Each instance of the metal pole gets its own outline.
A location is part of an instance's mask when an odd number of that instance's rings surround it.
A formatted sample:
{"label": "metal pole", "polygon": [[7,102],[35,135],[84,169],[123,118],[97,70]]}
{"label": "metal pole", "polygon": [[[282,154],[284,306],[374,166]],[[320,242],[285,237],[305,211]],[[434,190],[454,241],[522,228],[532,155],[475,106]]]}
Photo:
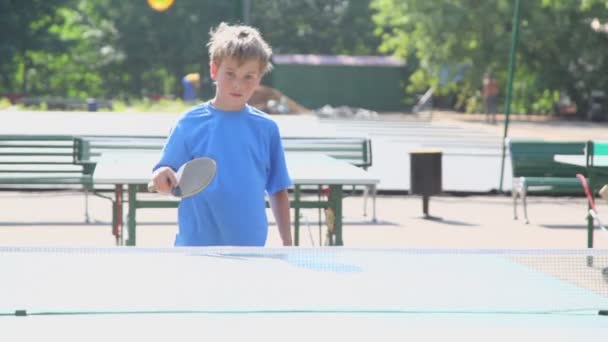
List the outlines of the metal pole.
{"label": "metal pole", "polygon": [[509,118],[511,109],[511,102],[515,64],[516,52],[519,35],[520,19],[520,0],[515,0],[515,4],[513,20],[513,24],[511,45],[509,66],[508,75],[507,90],[505,102],[505,109],[504,113],[505,117],[504,126],[504,130],[502,142],[502,151],[501,170],[499,188],[499,192],[503,191],[504,168],[505,160],[506,146],[505,141],[507,137],[508,133]]}
{"label": "metal pole", "polygon": [[242,14],[243,24],[248,25],[250,24],[251,1],[252,0],[242,0]]}

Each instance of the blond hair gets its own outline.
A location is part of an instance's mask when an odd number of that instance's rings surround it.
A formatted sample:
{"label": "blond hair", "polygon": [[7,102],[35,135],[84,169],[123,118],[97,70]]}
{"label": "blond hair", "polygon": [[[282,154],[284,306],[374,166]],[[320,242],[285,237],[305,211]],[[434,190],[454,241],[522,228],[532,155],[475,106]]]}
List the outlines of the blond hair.
{"label": "blond hair", "polygon": [[218,27],[210,30],[210,39],[207,44],[210,59],[218,66],[225,57],[234,58],[241,64],[249,60],[259,60],[262,72],[267,74],[272,68],[271,60],[272,52],[271,47],[265,42],[258,30],[252,27],[243,25],[229,25],[225,23],[221,23]]}

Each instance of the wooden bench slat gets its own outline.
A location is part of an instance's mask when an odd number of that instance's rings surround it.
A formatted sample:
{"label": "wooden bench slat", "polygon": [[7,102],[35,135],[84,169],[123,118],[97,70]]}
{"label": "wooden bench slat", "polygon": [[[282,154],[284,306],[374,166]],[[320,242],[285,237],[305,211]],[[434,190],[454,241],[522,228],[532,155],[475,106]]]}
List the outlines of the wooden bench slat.
{"label": "wooden bench slat", "polygon": [[48,135],[40,134],[42,135],[32,134],[2,134],[0,137],[0,141],[73,141],[74,137],[73,135]]}
{"label": "wooden bench slat", "polygon": [[62,175],[64,176],[30,176],[10,177],[0,176],[0,183],[7,184],[77,184],[88,183],[92,182],[92,177],[86,176]]}
{"label": "wooden bench slat", "polygon": [[2,143],[1,145],[0,143],[0,154],[3,150],[8,149],[29,149],[36,150],[41,149],[45,150],[47,149],[68,150],[73,150],[73,146],[71,145],[53,145],[47,144],[43,145],[33,144],[6,144]]}
{"label": "wooden bench slat", "polygon": [[7,153],[0,153],[0,157],[5,156],[13,156],[24,157],[26,156],[31,157],[36,156],[40,157],[49,156],[59,156],[72,157],[73,153],[51,152],[9,152]]}
{"label": "wooden bench slat", "polygon": [[[282,140],[284,151],[309,152],[313,152],[326,153],[331,156],[340,159],[351,161],[352,164],[361,167],[367,167],[372,165],[371,155],[371,143],[369,139],[363,138],[339,137],[283,137]],[[164,145],[166,137],[152,136],[131,137],[127,136],[83,136],[76,140],[78,160],[85,160],[94,161],[106,151],[125,149],[132,150],[161,150]]]}
{"label": "wooden bench slat", "polygon": [[6,161],[0,160],[0,165],[74,165],[73,162],[63,161],[47,161],[49,162],[41,161]]}
{"label": "wooden bench slat", "polygon": [[81,185],[90,187],[92,180],[91,170],[84,165],[77,163],[74,137],[70,135],[30,135],[0,134],[0,187],[4,185],[13,187],[17,186],[29,189],[32,185],[48,185],[64,187],[68,185]]}
{"label": "wooden bench slat", "polygon": [[69,173],[82,174],[82,169],[66,170],[59,169],[53,170],[39,170],[17,169],[15,170],[0,170],[0,175],[9,174],[33,174],[37,174],[44,173],[49,174],[54,173],[52,174],[59,173]]}

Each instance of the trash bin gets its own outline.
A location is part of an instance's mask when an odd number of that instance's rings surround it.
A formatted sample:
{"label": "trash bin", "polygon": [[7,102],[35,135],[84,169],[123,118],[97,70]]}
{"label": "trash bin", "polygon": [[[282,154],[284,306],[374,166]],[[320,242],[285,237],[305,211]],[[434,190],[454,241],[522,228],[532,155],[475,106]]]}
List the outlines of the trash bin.
{"label": "trash bin", "polygon": [[423,212],[426,218],[430,216],[428,212],[428,204],[430,196],[442,193],[442,151],[426,150],[424,151],[414,151],[410,152],[410,194],[421,195],[423,198]]}
{"label": "trash bin", "polygon": [[98,107],[98,103],[97,103],[96,99],[92,98],[88,98],[86,102],[87,102],[87,107],[88,111],[92,112],[96,112]]}

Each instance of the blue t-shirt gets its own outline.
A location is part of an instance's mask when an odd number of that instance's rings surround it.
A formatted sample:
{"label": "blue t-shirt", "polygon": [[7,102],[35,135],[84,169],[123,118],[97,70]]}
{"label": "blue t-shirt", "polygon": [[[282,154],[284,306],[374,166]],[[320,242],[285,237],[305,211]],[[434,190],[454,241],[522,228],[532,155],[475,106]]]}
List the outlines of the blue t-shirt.
{"label": "blue t-shirt", "polygon": [[292,185],[287,169],[281,140],[277,124],[267,115],[247,105],[240,111],[223,111],[216,108],[208,102],[195,107],[179,119],[168,138],[163,149],[160,160],[154,169],[164,166],[168,166],[176,170],[187,161],[199,157],[209,157],[215,159],[217,166],[216,176],[206,189],[196,195],[181,200],[178,210],[179,231],[175,242],[175,246],[214,246],[221,245],[244,246],[262,246],[266,243],[268,227],[265,197],[266,193],[271,195]]}

